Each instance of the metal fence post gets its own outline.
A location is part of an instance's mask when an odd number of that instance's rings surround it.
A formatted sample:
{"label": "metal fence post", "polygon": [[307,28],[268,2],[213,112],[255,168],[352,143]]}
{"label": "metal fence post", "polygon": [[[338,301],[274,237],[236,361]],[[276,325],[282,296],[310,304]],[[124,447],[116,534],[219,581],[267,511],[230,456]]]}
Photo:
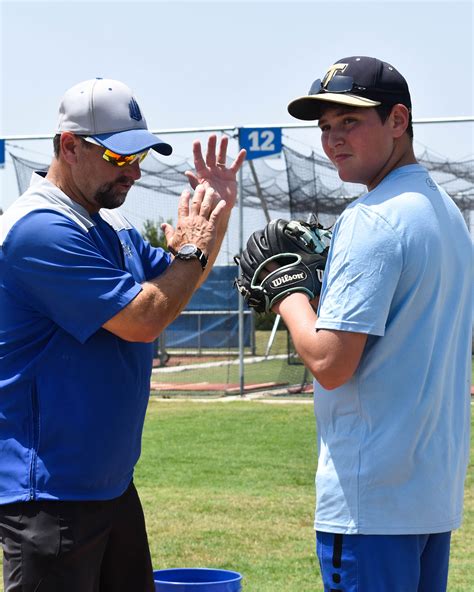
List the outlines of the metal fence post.
{"label": "metal fence post", "polygon": [[[239,332],[239,390],[240,396],[244,396],[244,317],[243,296],[239,293],[238,304],[239,302],[238,314],[239,324],[238,322]],[[239,216],[239,255],[241,255],[243,251],[243,170],[243,165],[239,171],[238,194],[239,210],[238,208]]]}

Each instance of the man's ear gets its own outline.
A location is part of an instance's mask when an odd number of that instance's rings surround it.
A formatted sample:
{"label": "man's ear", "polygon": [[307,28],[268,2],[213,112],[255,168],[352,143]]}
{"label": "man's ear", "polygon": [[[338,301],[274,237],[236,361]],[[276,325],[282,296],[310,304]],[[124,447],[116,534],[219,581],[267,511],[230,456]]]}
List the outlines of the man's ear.
{"label": "man's ear", "polygon": [[393,137],[396,138],[400,137],[404,134],[407,129],[409,125],[409,110],[405,105],[401,104],[397,104],[393,106],[391,113],[389,117],[389,121],[392,129]]}
{"label": "man's ear", "polygon": [[62,132],[60,140],[60,152],[61,158],[70,164],[75,164],[77,161],[77,152],[79,148],[80,140],[76,135],[70,132]]}

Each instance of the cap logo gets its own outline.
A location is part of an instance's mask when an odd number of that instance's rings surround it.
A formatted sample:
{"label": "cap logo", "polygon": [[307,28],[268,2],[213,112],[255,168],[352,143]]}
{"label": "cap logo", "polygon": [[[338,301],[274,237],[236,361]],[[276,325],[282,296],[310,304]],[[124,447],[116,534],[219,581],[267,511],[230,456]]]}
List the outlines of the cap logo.
{"label": "cap logo", "polygon": [[326,88],[329,83],[334,77],[337,73],[341,74],[345,71],[348,66],[348,64],[340,63],[336,63],[330,67],[324,78],[322,82],[322,87]]}
{"label": "cap logo", "polygon": [[142,117],[140,109],[138,105],[138,104],[134,98],[132,98],[129,103],[129,107],[130,115],[131,118],[137,121],[141,121]]}

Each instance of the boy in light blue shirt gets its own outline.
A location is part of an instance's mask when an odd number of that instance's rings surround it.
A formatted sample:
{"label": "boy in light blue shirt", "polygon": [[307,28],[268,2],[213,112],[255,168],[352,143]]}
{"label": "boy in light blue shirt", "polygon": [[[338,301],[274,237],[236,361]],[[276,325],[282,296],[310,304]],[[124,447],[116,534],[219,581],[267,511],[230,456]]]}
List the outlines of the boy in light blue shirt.
{"label": "boy in light blue shirt", "polygon": [[446,591],[451,531],[461,525],[464,482],[468,463],[469,433],[473,263],[472,243],[463,218],[450,198],[417,162],[412,147],[411,100],[406,81],[393,66],[374,58],[359,56],[341,59],[311,86],[310,95],[293,100],[287,108],[292,115],[302,120],[319,120],[323,149],[343,181],[365,184],[369,192],[351,204],[339,218],[334,229],[317,315],[305,294],[294,292],[272,308],[284,318],[300,356],[315,378],[315,410],[318,427],[319,451],[316,518],[317,548],[325,591],[364,592],[439,592]]}

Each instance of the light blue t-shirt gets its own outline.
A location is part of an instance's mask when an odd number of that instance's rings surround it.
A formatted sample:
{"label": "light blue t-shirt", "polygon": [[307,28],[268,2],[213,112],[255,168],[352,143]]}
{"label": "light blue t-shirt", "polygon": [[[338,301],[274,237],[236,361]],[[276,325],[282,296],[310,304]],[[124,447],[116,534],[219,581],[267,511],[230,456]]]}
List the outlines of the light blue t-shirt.
{"label": "light blue t-shirt", "polygon": [[315,410],[318,428],[319,458],[316,480],[317,500],[315,528],[321,531],[354,534],[414,534],[444,532],[459,527],[462,519],[463,492],[469,451],[473,260],[472,242],[461,214],[451,199],[430,177],[426,169],[418,165],[408,165],[392,171],[375,189],[351,204],[336,222],[324,279],[316,328],[365,333],[368,338],[359,366],[351,379],[341,387],[328,392],[315,381]]}

